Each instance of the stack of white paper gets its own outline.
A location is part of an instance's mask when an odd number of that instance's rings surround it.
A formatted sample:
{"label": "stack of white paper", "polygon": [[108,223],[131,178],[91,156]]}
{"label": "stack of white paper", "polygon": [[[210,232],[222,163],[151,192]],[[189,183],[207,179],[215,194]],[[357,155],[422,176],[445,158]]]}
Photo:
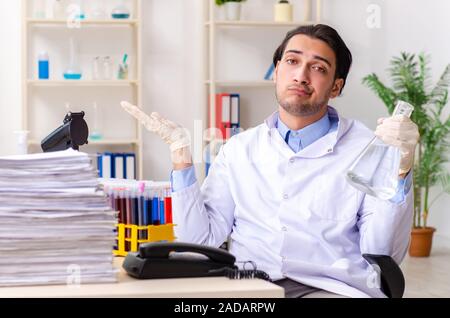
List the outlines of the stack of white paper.
{"label": "stack of white paper", "polygon": [[116,281],[116,272],[112,265],[112,251],[115,241],[116,216],[107,203],[107,199],[99,186],[96,173],[91,164],[91,160],[87,154],[70,149],[66,151],[19,156],[0,157],[0,286],[51,284],[68,284],[112,282]]}

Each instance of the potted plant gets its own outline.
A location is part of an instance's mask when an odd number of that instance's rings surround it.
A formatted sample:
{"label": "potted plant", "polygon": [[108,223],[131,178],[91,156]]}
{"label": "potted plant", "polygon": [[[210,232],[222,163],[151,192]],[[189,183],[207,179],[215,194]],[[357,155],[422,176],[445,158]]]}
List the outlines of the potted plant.
{"label": "potted plant", "polygon": [[240,18],[241,6],[241,2],[247,1],[245,0],[216,0],[216,5],[220,6],[224,5],[225,9],[226,19],[229,20],[239,20]]}
{"label": "potted plant", "polygon": [[[420,138],[416,151],[413,173],[414,209],[414,220],[409,251],[410,256],[429,256],[431,248],[433,234],[436,228],[428,227],[427,221],[431,206],[444,193],[450,193],[450,173],[444,166],[449,160],[448,156],[450,148],[450,116],[443,118],[448,100],[448,89],[450,82],[450,63],[446,68],[435,85],[430,90],[430,73],[428,57],[423,54],[418,55],[401,52],[401,56],[392,58],[389,71],[393,86],[389,87],[382,83],[375,72],[363,78],[363,83],[376,93],[386,106],[391,114],[397,100],[404,100],[416,107],[410,118],[419,126]],[[430,187],[439,185],[441,192],[434,198],[430,199]]]}

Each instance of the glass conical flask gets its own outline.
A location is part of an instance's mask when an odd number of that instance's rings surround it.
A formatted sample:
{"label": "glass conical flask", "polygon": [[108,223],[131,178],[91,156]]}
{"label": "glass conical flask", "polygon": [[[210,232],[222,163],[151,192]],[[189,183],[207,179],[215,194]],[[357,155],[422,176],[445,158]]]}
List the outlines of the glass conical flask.
{"label": "glass conical flask", "polygon": [[[347,181],[356,188],[368,194],[384,200],[389,200],[396,194],[399,180],[400,150],[396,147],[388,145],[378,138],[374,137],[352,164],[346,174]],[[414,109],[409,103],[402,101],[398,101],[392,116],[399,115],[404,115],[409,117]]]}

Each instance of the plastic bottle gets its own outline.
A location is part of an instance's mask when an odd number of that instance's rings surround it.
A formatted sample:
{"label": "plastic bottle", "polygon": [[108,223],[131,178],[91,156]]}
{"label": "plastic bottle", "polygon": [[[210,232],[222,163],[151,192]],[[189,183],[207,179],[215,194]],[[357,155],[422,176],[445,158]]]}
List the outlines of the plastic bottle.
{"label": "plastic bottle", "polygon": [[[400,152],[399,148],[385,144],[381,139],[374,137],[361,153],[350,167],[346,175],[348,182],[356,188],[368,194],[384,200],[390,200],[397,192],[399,178]],[[409,117],[414,109],[412,105],[400,100],[397,104],[392,116],[397,115],[404,115]]]}
{"label": "plastic bottle", "polygon": [[47,52],[45,51],[41,51],[38,56],[38,78],[41,79],[49,79],[49,56]]}

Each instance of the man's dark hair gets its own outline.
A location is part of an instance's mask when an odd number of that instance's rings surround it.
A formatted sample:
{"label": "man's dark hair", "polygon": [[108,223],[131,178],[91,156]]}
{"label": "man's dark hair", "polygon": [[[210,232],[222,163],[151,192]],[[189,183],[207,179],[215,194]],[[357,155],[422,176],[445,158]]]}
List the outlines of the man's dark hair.
{"label": "man's dark hair", "polygon": [[340,92],[341,93],[346,81],[347,76],[352,62],[352,54],[344,42],[335,29],[327,25],[321,24],[312,25],[300,26],[288,32],[283,41],[274,53],[273,58],[274,67],[278,64],[276,63],[281,60],[287,45],[287,44],[292,37],[299,34],[303,34],[312,38],[321,40],[327,44],[334,52],[336,57],[336,66],[335,79],[339,78],[343,79],[343,85]]}

